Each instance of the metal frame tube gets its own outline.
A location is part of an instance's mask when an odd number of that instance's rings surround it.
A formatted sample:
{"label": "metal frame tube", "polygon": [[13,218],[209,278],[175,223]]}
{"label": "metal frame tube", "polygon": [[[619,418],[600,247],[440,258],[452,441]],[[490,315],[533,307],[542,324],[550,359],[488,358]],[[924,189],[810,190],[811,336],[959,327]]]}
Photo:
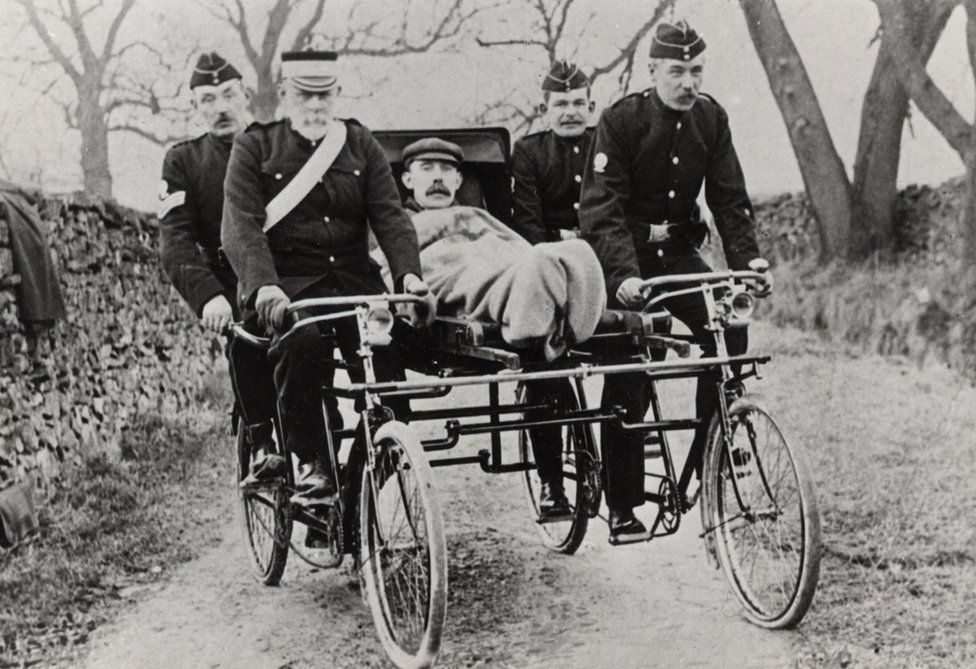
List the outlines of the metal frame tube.
{"label": "metal frame tube", "polygon": [[487,384],[515,383],[526,381],[567,378],[583,379],[601,375],[640,372],[652,373],[657,371],[670,372],[681,370],[691,372],[736,363],[748,364],[768,362],[769,356],[744,355],[680,360],[615,364],[617,365],[593,365],[586,363],[570,369],[529,372],[503,372],[492,374],[451,378],[451,377],[412,381],[367,383],[354,383],[342,388],[343,392],[357,393],[364,392],[381,394],[396,391],[410,391],[446,387],[454,387]]}

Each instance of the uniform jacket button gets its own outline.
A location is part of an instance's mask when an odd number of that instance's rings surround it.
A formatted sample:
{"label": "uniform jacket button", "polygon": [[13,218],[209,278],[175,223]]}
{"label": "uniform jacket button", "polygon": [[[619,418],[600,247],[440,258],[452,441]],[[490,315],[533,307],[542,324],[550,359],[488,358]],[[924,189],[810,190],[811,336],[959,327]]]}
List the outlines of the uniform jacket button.
{"label": "uniform jacket button", "polygon": [[579,202],[574,202],[573,205],[573,209],[575,210],[579,210],[580,206]]}
{"label": "uniform jacket button", "polygon": [[325,216],[323,219],[325,223],[329,223],[330,222],[330,218],[329,216]]}
{"label": "uniform jacket button", "polygon": [[663,249],[658,249],[657,252],[658,257],[663,257],[664,254]]}
{"label": "uniform jacket button", "polygon": [[278,180],[282,179],[282,176],[284,176],[280,173],[276,173],[275,175],[275,179]]}
{"label": "uniform jacket button", "polygon": [[582,179],[581,175],[576,175],[575,174],[574,179],[576,183],[581,183]]}
{"label": "uniform jacket button", "polygon": [[680,130],[682,126],[682,124],[679,120],[679,122],[677,122],[676,127],[677,130]]}
{"label": "uniform jacket button", "polygon": [[335,262],[335,257],[333,256],[329,256],[329,262]]}
{"label": "uniform jacket button", "polygon": [[668,197],[672,199],[675,198],[676,194],[674,190],[670,190],[668,194]]}
{"label": "uniform jacket button", "polygon": [[361,174],[360,170],[357,169],[353,171],[353,172],[355,176],[359,176]]}
{"label": "uniform jacket button", "polygon": [[676,165],[679,164],[679,158],[676,156],[675,155],[672,159],[672,163]]}
{"label": "uniform jacket button", "polygon": [[580,153],[580,149],[578,146],[574,146],[573,148],[573,152],[577,154]]}

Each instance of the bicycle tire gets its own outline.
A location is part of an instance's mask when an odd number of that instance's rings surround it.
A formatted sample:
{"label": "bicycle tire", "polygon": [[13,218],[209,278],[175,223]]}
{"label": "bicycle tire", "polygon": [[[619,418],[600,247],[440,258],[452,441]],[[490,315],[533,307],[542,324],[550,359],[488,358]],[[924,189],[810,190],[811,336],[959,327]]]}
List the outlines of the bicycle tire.
{"label": "bicycle tire", "polygon": [[287,495],[282,487],[258,491],[241,488],[239,484],[248,473],[251,451],[242,422],[238,421],[237,430],[237,461],[235,487],[238,497],[238,516],[254,575],[257,580],[267,586],[275,586],[279,584],[286,566],[289,550],[289,543],[293,527]]}
{"label": "bicycle tire", "polygon": [[713,417],[706,446],[702,507],[702,521],[707,551],[713,551],[748,621],[768,629],[788,629],[796,626],[809,610],[817,586],[822,548],[820,522],[812,479],[801,453],[784,438],[780,429],[755,395],[745,395],[730,405],[731,448],[727,448],[718,416]]}
{"label": "bicycle tire", "polygon": [[[448,574],[446,541],[441,510],[434,490],[432,474],[420,442],[405,424],[393,421],[385,424],[377,430],[374,440],[378,447],[373,469],[366,468],[363,473],[360,495],[360,562],[366,596],[381,643],[393,664],[404,669],[415,669],[432,666],[439,651],[447,607]],[[399,525],[394,522],[399,516],[398,509],[402,509],[402,519]]]}
{"label": "bicycle tire", "polygon": [[[566,521],[543,523],[536,522],[540,515],[539,502],[541,482],[535,469],[523,471],[523,478],[525,498],[530,519],[534,524],[543,544],[552,551],[568,555],[575,554],[585,537],[592,508],[599,502],[599,472],[595,471],[597,458],[595,445],[589,427],[583,423],[565,427],[562,438],[562,455],[564,471],[564,485],[573,510],[572,518]],[[519,454],[522,462],[531,462],[534,457],[528,430],[519,430]],[[518,401],[524,403],[525,386],[519,386]],[[574,392],[570,409],[578,409],[579,404]]]}

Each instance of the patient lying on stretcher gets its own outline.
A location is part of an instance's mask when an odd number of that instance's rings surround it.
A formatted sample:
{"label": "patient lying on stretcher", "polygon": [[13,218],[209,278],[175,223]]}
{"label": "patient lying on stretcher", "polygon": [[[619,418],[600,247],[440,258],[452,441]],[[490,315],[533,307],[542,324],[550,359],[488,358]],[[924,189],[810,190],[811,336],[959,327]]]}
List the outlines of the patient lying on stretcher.
{"label": "patient lying on stretcher", "polygon": [[453,143],[432,138],[419,140],[403,149],[405,168],[402,181],[414,194],[407,202],[419,239],[423,275],[437,300],[437,314],[499,323],[503,339],[515,348],[541,347],[548,361],[562,354],[568,345],[584,341],[593,335],[607,304],[601,266],[590,246],[580,239],[532,245],[483,209],[457,205],[455,196],[461,184],[462,149]]}
{"label": "patient lying on stretcher", "polygon": [[437,299],[437,314],[499,323],[503,339],[515,348],[541,347],[548,361],[560,356],[569,344],[580,343],[592,336],[607,305],[601,266],[589,244],[577,239],[534,246],[482,208],[459,206],[454,198],[462,181],[460,169],[464,157],[459,145],[433,138],[419,140],[403,149],[403,182],[414,195],[407,202],[420,243],[420,257],[425,279]]}

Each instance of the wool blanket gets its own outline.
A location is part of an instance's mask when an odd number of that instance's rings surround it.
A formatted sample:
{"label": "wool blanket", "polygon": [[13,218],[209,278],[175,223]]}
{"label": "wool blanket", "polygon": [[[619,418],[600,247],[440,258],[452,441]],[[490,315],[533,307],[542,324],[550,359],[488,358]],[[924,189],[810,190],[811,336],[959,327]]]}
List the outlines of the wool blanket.
{"label": "wool blanket", "polygon": [[606,307],[605,285],[601,265],[589,244],[578,239],[533,245],[481,208],[453,206],[443,209],[424,210],[411,215],[418,235],[423,276],[437,299],[437,314],[500,323],[502,338],[514,348],[541,347],[550,361],[562,354],[568,345],[584,341],[592,335]]}

